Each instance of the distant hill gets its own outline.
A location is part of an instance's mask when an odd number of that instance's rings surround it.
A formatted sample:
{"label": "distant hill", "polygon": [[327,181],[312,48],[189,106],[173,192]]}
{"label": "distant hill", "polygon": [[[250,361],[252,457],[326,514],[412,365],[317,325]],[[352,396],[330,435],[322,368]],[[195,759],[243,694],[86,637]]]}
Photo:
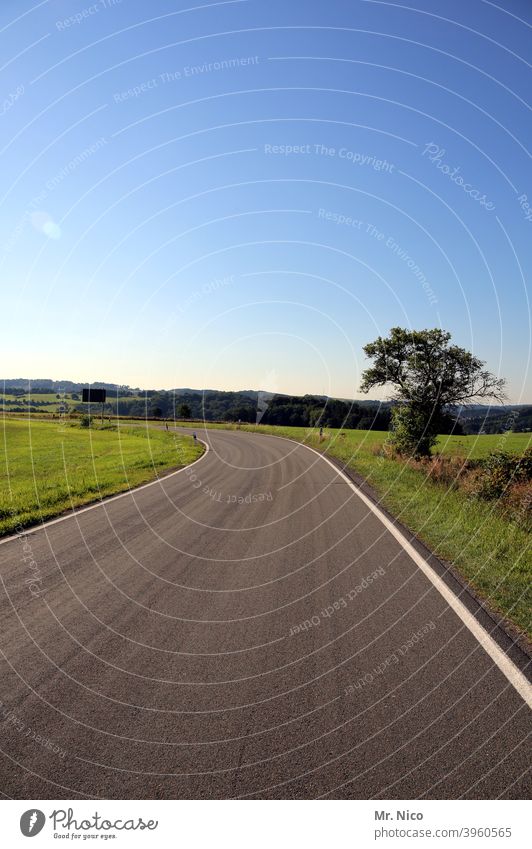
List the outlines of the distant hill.
{"label": "distant hill", "polygon": [[[90,386],[106,389],[108,394],[105,412],[114,415],[141,417],[181,418],[189,417],[211,421],[237,421],[279,425],[343,427],[365,429],[388,430],[393,402],[387,401],[338,399],[320,395],[292,396],[260,390],[225,391],[210,389],[177,388],[170,390],[144,390],[96,380]],[[68,380],[34,379],[17,378],[0,381],[0,396],[5,396],[3,403],[5,411],[22,412],[60,412],[86,409],[80,400],[81,391],[88,384]],[[503,433],[509,430],[520,432],[532,430],[532,405],[503,405],[497,406],[471,405],[456,411],[450,411],[442,423],[442,432],[474,434],[479,433]]]}
{"label": "distant hill", "polygon": [[[0,380],[0,392],[4,392],[9,388],[23,389],[27,391],[43,390],[57,392],[57,391],[74,392],[80,391],[89,384],[65,380],[58,381],[50,379],[36,379],[14,378]],[[116,384],[96,381],[90,384],[92,387],[105,389],[115,391],[122,389],[129,390],[129,387],[123,387]],[[131,390],[132,391],[142,391],[140,390]]]}
{"label": "distant hill", "polygon": [[[210,421],[224,421],[261,422],[265,424],[284,424],[297,426],[358,427],[387,430],[390,422],[390,404],[364,400],[360,402],[337,399],[316,395],[294,396],[259,390],[224,391],[209,389],[178,388],[171,390],[143,390],[95,380],[90,386],[107,389],[106,414],[126,416],[172,418],[195,418]],[[0,381],[0,395],[4,396],[4,410],[15,412],[58,412],[87,410],[79,398],[86,384],[80,382],[17,378]]]}

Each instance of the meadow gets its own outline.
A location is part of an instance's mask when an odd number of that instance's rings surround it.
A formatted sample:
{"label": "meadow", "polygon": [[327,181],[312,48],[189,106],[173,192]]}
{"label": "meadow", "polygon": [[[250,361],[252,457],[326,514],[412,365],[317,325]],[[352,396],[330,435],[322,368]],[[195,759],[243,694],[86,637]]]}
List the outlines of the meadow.
{"label": "meadow", "polygon": [[[236,425],[212,425],[283,436],[302,442],[336,459],[367,481],[384,507],[391,513],[441,558],[453,564],[479,597],[486,600],[493,611],[511,620],[521,632],[531,635],[532,537],[527,528],[512,514],[501,510],[500,502],[475,498],[451,482],[435,481],[431,474],[431,465],[416,464],[379,453],[389,437],[387,432],[325,429],[323,441],[315,429],[240,424]],[[444,457],[455,458],[455,469],[460,469],[460,460],[478,460],[497,450],[521,455],[532,443],[532,435],[527,433],[508,433],[501,435],[441,436],[434,452]]]}
{"label": "meadow", "polygon": [[42,421],[31,418],[20,420],[4,417],[0,422],[0,535],[5,535],[20,527],[26,527],[57,515],[70,508],[79,506],[152,480],[163,470],[185,466],[199,457],[204,450],[202,444],[194,444],[192,438],[150,428],[109,425],[102,427],[81,428],[76,421]]}
{"label": "meadow", "polygon": [[[464,436],[440,435],[433,453],[451,456],[459,456],[468,459],[479,459],[494,451],[502,450],[512,453],[521,454],[532,445],[532,433],[514,433],[510,431],[504,434],[481,434]],[[338,447],[340,442],[350,456],[364,452],[376,446],[382,446],[388,438],[388,432],[382,431],[325,428],[324,433],[328,445]],[[233,429],[287,436],[315,446],[319,443],[319,431],[315,428],[310,428],[228,423],[214,423],[198,420],[179,421],[179,426],[204,427],[224,429]]]}
{"label": "meadow", "polygon": [[[40,413],[58,413],[65,407],[73,409],[80,405],[82,395],[81,391],[72,393],[73,392],[58,393],[54,392],[46,393],[40,393],[36,392],[20,394],[16,395],[11,393],[0,393],[0,408],[4,413],[8,413],[14,408],[29,408]],[[124,400],[138,400],[139,396],[118,396],[110,392],[108,395],[108,402],[114,402]]]}

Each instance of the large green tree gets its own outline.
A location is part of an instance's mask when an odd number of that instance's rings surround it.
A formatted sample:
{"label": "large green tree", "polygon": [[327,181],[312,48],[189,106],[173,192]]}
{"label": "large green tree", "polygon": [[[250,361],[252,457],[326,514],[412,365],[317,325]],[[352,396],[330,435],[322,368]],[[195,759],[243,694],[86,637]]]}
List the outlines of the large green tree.
{"label": "large green tree", "polygon": [[438,328],[418,331],[394,327],[387,338],[379,337],[364,347],[364,353],[374,364],[362,374],[361,391],[365,393],[376,387],[390,385],[394,391],[393,396],[398,403],[392,411],[393,440],[399,452],[416,456],[429,455],[434,444],[445,412],[466,404],[483,399],[504,400],[505,381],[485,369],[485,363],[463,348],[451,343],[451,334]]}

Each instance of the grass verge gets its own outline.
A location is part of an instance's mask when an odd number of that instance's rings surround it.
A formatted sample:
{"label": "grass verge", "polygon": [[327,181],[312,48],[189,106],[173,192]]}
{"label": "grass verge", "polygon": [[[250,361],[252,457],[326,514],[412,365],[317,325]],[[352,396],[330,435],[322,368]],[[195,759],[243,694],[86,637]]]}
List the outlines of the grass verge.
{"label": "grass verge", "polygon": [[4,418],[1,423],[0,442],[0,536],[56,516],[64,511],[128,489],[156,478],[160,471],[189,465],[203,453],[203,445],[193,443],[192,438],[152,428],[111,426],[100,428],[84,428],[68,423],[10,419]]}

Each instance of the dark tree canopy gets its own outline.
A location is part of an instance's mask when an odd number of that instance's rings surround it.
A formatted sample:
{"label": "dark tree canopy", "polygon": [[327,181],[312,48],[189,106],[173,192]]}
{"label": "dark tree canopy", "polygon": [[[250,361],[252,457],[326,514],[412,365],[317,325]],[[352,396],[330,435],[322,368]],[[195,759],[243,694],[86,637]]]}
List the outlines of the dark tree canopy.
{"label": "dark tree canopy", "polygon": [[389,337],[377,339],[363,348],[367,357],[374,360],[374,365],[365,371],[362,378],[361,391],[366,392],[375,387],[390,384],[395,387],[395,397],[400,400],[422,404],[437,404],[441,406],[455,406],[472,402],[476,400],[489,398],[501,401],[505,398],[504,392],[505,382],[484,369],[485,363],[463,348],[450,344],[451,333],[437,329],[414,331],[396,327],[391,329]]}
{"label": "dark tree canopy", "polygon": [[187,419],[191,418],[191,414],[192,415],[190,406],[186,403],[181,403],[179,407],[177,412],[178,418]]}

